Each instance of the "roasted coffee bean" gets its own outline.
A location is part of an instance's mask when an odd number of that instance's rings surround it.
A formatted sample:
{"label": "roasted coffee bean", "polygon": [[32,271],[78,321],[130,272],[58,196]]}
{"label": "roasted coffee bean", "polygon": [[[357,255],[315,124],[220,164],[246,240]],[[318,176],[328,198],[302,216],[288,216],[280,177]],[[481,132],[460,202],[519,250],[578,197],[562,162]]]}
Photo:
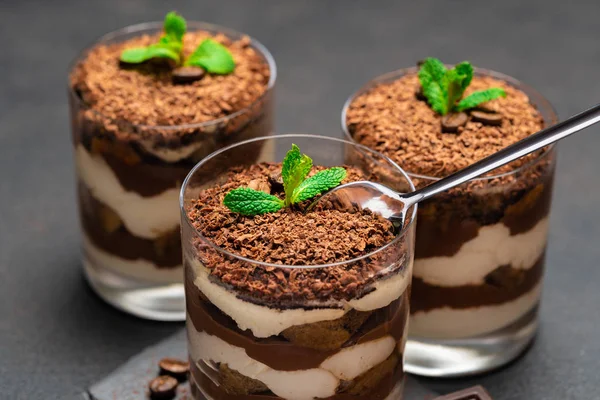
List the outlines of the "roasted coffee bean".
{"label": "roasted coffee bean", "polygon": [[189,372],[190,366],[189,362],[177,359],[171,358],[165,358],[159,361],[160,375],[167,375],[176,378],[180,382],[185,381],[187,378]]}
{"label": "roasted coffee bean", "polygon": [[463,112],[457,113],[451,113],[444,116],[441,118],[442,130],[443,132],[452,133],[457,133],[460,128],[467,124],[468,118],[467,114]]}
{"label": "roasted coffee bean", "polygon": [[250,181],[248,185],[249,188],[252,189],[259,191],[266,192],[264,193],[270,194],[271,192],[271,184],[261,179],[255,179],[251,181]]}
{"label": "roasted coffee bean", "polygon": [[427,99],[423,92],[422,88],[419,88],[415,93],[415,97],[419,100],[424,101],[428,100]]}
{"label": "roasted coffee bean", "polygon": [[493,112],[487,112],[474,110],[470,112],[472,120],[478,122],[485,124],[483,125],[497,126],[501,126],[503,118],[501,114]]}
{"label": "roasted coffee bean", "polygon": [[178,380],[170,376],[164,376],[164,375],[153,379],[149,382],[150,398],[154,400],[166,400],[174,398],[176,394],[176,390],[178,385]]}
{"label": "roasted coffee bean", "polygon": [[199,67],[191,66],[185,66],[174,69],[172,73],[172,79],[175,84],[185,84],[197,81],[203,78],[205,74],[205,70]]}
{"label": "roasted coffee bean", "polygon": [[282,173],[275,173],[270,176],[269,177],[269,182],[271,185],[271,189],[272,193],[278,193],[283,191],[284,189],[283,180],[281,174]]}

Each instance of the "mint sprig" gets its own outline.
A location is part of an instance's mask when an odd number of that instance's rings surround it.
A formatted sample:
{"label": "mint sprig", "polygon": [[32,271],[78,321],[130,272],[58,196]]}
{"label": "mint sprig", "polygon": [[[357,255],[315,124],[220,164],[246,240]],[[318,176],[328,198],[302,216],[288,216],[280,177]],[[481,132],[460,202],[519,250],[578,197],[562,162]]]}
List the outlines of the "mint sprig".
{"label": "mint sprig", "polygon": [[224,203],[231,211],[250,216],[262,214],[269,212],[274,212],[284,208],[284,202],[277,197],[263,192],[248,188],[238,188],[231,191],[225,196]]}
{"label": "mint sprig", "polygon": [[216,74],[228,74],[234,71],[235,67],[235,62],[231,53],[227,48],[214,40],[209,38],[203,40],[193,53],[185,61],[182,54],[183,44],[183,39],[187,29],[186,20],[180,15],[173,11],[166,14],[163,24],[163,33],[157,43],[144,47],[140,47],[125,49],[120,56],[120,60],[125,63],[132,64],[137,64],[145,62],[152,59],[166,58],[174,61],[176,67],[181,65],[201,67],[209,73]]}
{"label": "mint sprig", "polygon": [[227,193],[223,201],[224,205],[234,212],[249,216],[259,215],[271,212],[275,212],[283,208],[312,198],[321,193],[339,185],[345,178],[347,174],[345,169],[341,167],[335,167],[317,172],[312,176],[307,178],[313,164],[312,159],[306,155],[301,153],[299,147],[293,144],[292,149],[288,151],[283,161],[281,174],[284,184],[285,200],[270,194],[245,187],[234,189]]}
{"label": "mint sprig", "polygon": [[472,80],[474,72],[472,65],[468,62],[461,62],[451,69],[447,69],[441,61],[435,58],[427,58],[421,66],[418,73],[418,77],[422,87],[422,91],[432,109],[441,115],[445,115],[451,112],[458,112],[473,108],[483,103],[499,97],[506,97],[506,92],[500,88],[494,88],[481,91],[475,92],[461,100],[462,96]]}
{"label": "mint sprig", "polygon": [[205,39],[198,47],[192,55],[185,61],[185,65],[200,67],[213,74],[228,74],[234,71],[235,67],[235,63],[231,53],[225,46],[211,39]]}
{"label": "mint sprig", "polygon": [[131,64],[136,64],[144,62],[154,58],[167,58],[179,63],[181,57],[180,55],[183,44],[183,39],[186,29],[186,22],[184,18],[173,11],[166,14],[163,24],[163,33],[158,43],[150,45],[146,47],[142,47],[126,49],[122,52],[120,57],[121,61]]}

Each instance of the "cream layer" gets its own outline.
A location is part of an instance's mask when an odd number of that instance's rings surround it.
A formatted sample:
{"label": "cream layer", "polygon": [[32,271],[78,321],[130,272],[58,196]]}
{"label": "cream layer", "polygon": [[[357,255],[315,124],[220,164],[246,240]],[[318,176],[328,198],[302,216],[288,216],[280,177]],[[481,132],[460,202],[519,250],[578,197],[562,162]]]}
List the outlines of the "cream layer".
{"label": "cream layer", "polygon": [[411,337],[456,339],[480,335],[501,329],[516,321],[538,304],[541,293],[541,284],[538,284],[531,290],[515,300],[497,305],[476,307],[464,309],[440,308],[425,312],[420,312],[411,315],[409,325]]}
{"label": "cream layer", "polygon": [[75,156],[78,176],[87,187],[95,198],[108,206],[116,212],[123,222],[128,231],[135,236],[146,239],[154,239],[177,228],[179,224],[180,218],[178,205],[179,189],[175,188],[169,189],[156,196],[144,197],[134,192],[126,190],[110,167],[101,157],[90,154],[81,143],[76,149]]}
{"label": "cream layer", "polygon": [[462,245],[460,249],[455,255],[447,257],[433,257],[416,259],[414,263],[414,276],[423,279],[427,284],[447,287],[469,285],[477,285],[485,283],[485,276],[500,266],[509,265],[518,269],[528,269],[532,267],[543,253],[546,245],[548,230],[548,216],[538,222],[533,228],[526,232],[511,236],[508,228],[501,223],[480,228],[478,236]]}
{"label": "cream layer", "polygon": [[334,395],[341,380],[350,380],[355,378],[388,358],[395,349],[395,341],[390,335],[376,340],[346,348],[325,360],[318,368],[294,371],[283,371],[275,370],[260,362],[249,357],[243,348],[231,345],[217,337],[203,332],[199,332],[188,322],[188,329],[189,349],[193,362],[208,361],[219,363],[226,363],[229,367],[250,378],[258,380],[263,383],[276,395],[288,400],[312,400],[316,398],[324,398]]}
{"label": "cream layer", "polygon": [[249,302],[238,298],[235,293],[218,284],[211,281],[209,275],[209,270],[202,265],[197,259],[191,259],[188,255],[188,260],[195,272],[195,279],[194,283],[210,302],[235,321],[238,327],[242,330],[250,329],[254,336],[262,338],[280,334],[284,330],[292,326],[307,324],[322,321],[339,319],[347,312],[354,308],[361,311],[369,311],[381,308],[386,306],[403,295],[410,281],[410,267],[388,278],[382,278],[373,285],[374,290],[361,298],[348,301],[321,303],[313,302],[305,306],[312,308],[277,309]]}
{"label": "cream layer", "polygon": [[154,283],[179,283],[183,282],[183,269],[181,265],[170,268],[159,268],[154,264],[146,260],[138,259],[133,261],[122,258],[106,252],[93,244],[89,237],[83,234],[83,247],[86,257],[95,265],[112,271],[117,274],[135,279],[143,282],[144,281]]}

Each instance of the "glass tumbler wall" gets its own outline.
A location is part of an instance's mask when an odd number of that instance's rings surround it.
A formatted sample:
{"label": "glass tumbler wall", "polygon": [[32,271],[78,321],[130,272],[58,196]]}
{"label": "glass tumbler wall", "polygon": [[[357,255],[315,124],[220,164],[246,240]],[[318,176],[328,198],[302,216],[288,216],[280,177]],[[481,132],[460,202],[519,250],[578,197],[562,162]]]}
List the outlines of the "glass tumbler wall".
{"label": "glass tumbler wall", "polygon": [[[540,300],[556,154],[552,146],[531,157],[531,161],[507,173],[476,179],[419,204],[416,234],[415,260],[412,287],[410,327],[405,366],[408,372],[429,376],[458,376],[483,372],[505,364],[519,355],[533,339],[537,326],[538,305]],[[540,113],[546,126],[556,123],[557,117],[548,101],[533,89],[512,78],[496,72],[478,69],[475,74],[501,79],[525,93]],[[346,114],[349,105],[355,97],[377,84],[394,81],[408,74],[416,73],[415,67],[387,74],[371,82],[347,101],[342,114],[342,124],[347,137],[352,138],[353,134],[346,123]],[[419,175],[407,170],[416,187],[423,187],[440,178]],[[401,165],[403,160],[394,160]]]}
{"label": "glass tumbler wall", "polygon": [[[255,153],[261,148],[271,148],[270,156],[262,161],[281,161],[293,143],[313,158],[314,166],[354,166],[377,179],[399,190],[411,190],[413,186],[405,173],[387,158],[362,146],[336,139],[305,135],[282,135],[247,141],[219,151],[199,163],[184,182],[181,195],[182,235],[186,287],[188,346],[191,365],[190,380],[194,399],[343,399],[396,400],[402,398],[404,345],[406,340],[414,240],[413,217],[409,218],[404,227],[399,227],[393,240],[388,244],[362,257],[326,265],[280,265],[253,260],[225,250],[200,233],[189,216],[199,195],[205,188],[223,186],[228,168],[234,165],[247,166],[254,161],[238,158],[237,154]],[[360,293],[345,297],[336,292],[308,300],[293,288],[300,286],[315,290],[342,275],[347,271],[361,271],[367,283]],[[255,278],[258,286],[265,282],[277,282],[279,294],[289,292],[290,296],[258,295],[250,289]],[[214,270],[247,271],[244,279],[251,285],[239,286]]]}
{"label": "glass tumbler wall", "polygon": [[[141,125],[99,113],[71,86],[69,92],[73,142],[83,246],[83,263],[87,280],[100,296],[117,307],[135,315],[155,320],[185,320],[185,312],[179,219],[177,203],[180,187],[190,169],[199,161],[215,150],[246,139],[271,134],[273,119],[273,92],[276,76],[275,64],[269,52],[259,43],[250,38],[249,44],[270,68],[270,78],[265,93],[249,106],[221,118],[198,124],[158,126]],[[119,43],[138,36],[155,34],[161,31],[162,23],[146,23],[125,28],[106,35],[87,50],[76,60],[74,69],[92,48],[99,45]],[[232,40],[240,40],[244,35],[222,27],[198,22],[188,22],[188,31],[202,30],[215,34],[220,33]],[[257,159],[259,154],[244,154],[244,158]]]}

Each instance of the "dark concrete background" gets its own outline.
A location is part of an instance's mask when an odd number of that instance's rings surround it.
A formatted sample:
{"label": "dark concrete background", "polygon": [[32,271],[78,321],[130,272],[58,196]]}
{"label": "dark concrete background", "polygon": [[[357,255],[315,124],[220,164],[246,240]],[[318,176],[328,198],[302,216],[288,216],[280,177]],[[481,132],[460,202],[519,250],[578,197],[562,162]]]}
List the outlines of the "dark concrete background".
{"label": "dark concrete background", "polygon": [[[307,132],[339,136],[339,113],[345,98],[370,77],[413,63],[430,54],[450,63],[468,59],[478,66],[492,68],[516,77],[536,87],[554,103],[562,118],[598,102],[600,55],[598,50],[600,2],[594,1],[539,1],[507,0],[499,2],[456,0],[383,1],[327,0],[295,1],[272,0],[206,1],[112,0],[93,1],[41,0],[34,1],[0,0],[0,255],[0,399],[70,399],[148,345],[174,332],[180,325],[147,322],[125,315],[102,303],[83,282],[78,257],[78,237],[65,89],[68,64],[79,50],[101,34],[132,23],[161,19],[166,11],[176,8],[188,18],[210,21],[244,31],[259,39],[273,52],[279,67],[277,94],[277,127],[279,132]],[[598,377],[600,349],[600,268],[599,223],[600,187],[596,173],[600,170],[598,127],[561,144],[540,333],[534,346],[525,356],[506,369],[467,381],[425,382],[444,392],[476,382],[484,384],[496,399],[599,399]]]}

